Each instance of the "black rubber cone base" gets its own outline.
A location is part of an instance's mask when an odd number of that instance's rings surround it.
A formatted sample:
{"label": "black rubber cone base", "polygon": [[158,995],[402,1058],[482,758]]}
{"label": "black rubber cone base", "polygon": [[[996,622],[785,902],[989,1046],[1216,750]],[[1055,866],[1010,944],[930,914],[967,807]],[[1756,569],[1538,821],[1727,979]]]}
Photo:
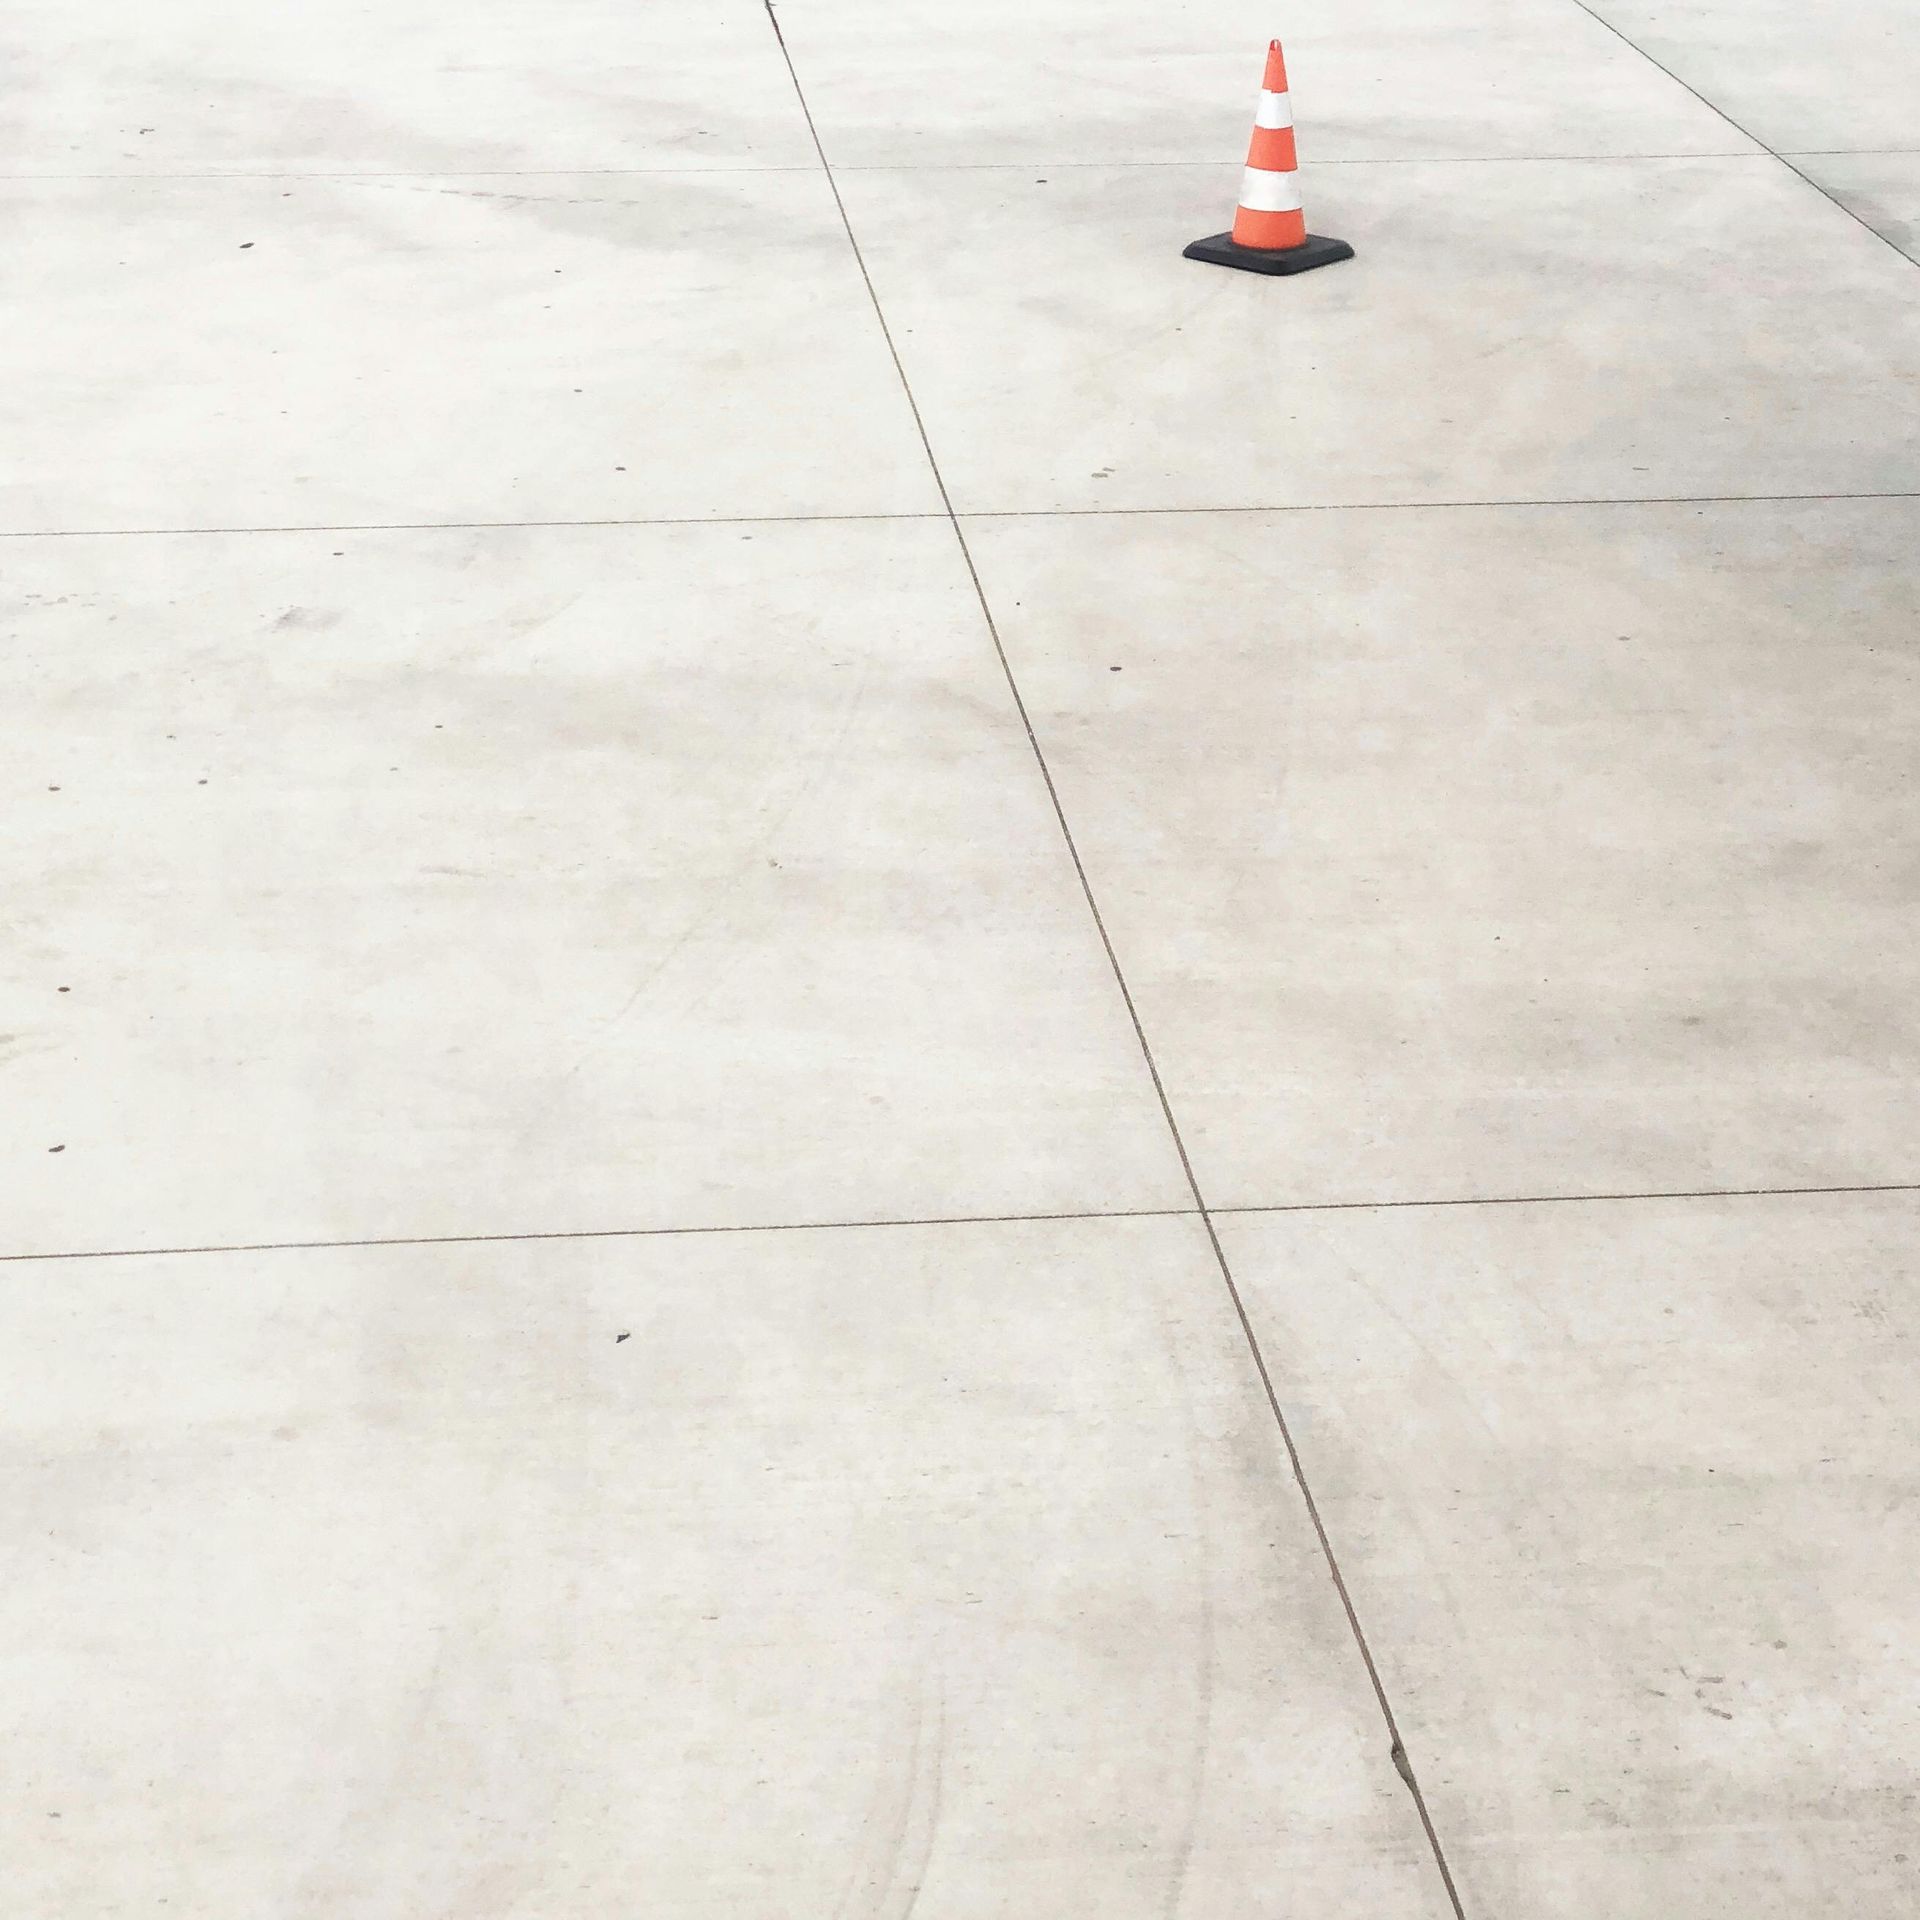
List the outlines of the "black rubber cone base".
{"label": "black rubber cone base", "polygon": [[1352,245],[1340,240],[1310,234],[1301,245],[1282,249],[1257,249],[1237,245],[1228,232],[1198,240],[1185,248],[1183,257],[1269,275],[1292,275],[1355,257]]}

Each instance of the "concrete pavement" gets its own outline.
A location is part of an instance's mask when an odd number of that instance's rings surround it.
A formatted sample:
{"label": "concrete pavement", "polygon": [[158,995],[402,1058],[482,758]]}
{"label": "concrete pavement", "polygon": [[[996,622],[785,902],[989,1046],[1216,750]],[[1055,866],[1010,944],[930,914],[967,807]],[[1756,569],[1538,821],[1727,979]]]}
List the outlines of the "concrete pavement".
{"label": "concrete pavement", "polygon": [[[1829,1910],[1893,1920],[1920,1903],[1919,1427],[1920,963],[1915,957],[1920,166],[1905,135],[1920,28],[1889,1],[1438,0],[1272,11],[1237,0],[784,0],[646,4],[73,8],[18,0],[0,21],[0,194],[12,243],[0,315],[0,1427],[1,1849],[13,1917],[695,1920],[1241,1920],[1793,1920]],[[1309,220],[1358,259],[1280,283],[1180,259],[1229,218],[1264,39],[1286,34]]]}

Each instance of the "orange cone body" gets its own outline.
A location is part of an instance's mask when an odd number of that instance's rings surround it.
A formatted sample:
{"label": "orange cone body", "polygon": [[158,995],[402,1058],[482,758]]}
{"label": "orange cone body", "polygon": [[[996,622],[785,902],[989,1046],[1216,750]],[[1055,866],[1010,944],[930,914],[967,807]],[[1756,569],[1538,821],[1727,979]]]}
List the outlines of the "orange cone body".
{"label": "orange cone body", "polygon": [[1234,243],[1250,248],[1277,249],[1304,245],[1307,235],[1297,176],[1297,158],[1290,97],[1281,43],[1271,42],[1232,234]]}
{"label": "orange cone body", "polygon": [[1281,43],[1270,42],[1261,94],[1232,230],[1194,242],[1184,249],[1185,257],[1265,275],[1291,276],[1355,256],[1347,242],[1307,232],[1299,189],[1292,107]]}

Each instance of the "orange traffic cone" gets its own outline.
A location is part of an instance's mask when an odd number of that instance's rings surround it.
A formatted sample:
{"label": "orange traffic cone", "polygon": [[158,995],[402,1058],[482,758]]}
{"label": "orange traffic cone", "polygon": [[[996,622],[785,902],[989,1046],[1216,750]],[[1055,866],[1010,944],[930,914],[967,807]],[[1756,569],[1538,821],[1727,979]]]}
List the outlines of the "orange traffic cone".
{"label": "orange traffic cone", "polygon": [[1198,241],[1184,249],[1184,257],[1272,275],[1289,275],[1354,257],[1349,243],[1307,233],[1298,184],[1293,120],[1281,42],[1271,43],[1234,225],[1230,231]]}

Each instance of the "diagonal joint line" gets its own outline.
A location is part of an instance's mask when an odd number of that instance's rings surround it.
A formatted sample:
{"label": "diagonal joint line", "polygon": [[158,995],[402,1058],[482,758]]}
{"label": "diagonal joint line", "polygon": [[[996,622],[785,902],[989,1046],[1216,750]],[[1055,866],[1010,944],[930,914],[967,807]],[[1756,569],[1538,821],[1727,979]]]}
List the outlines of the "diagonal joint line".
{"label": "diagonal joint line", "polygon": [[1804,169],[1790,156],[1768,143],[1634,39],[1587,0],[1572,0],[1572,3],[1631,50],[1706,107],[1724,123],[1798,177],[1851,220],[1879,240],[1909,265],[1920,265],[1905,249],[1877,228]]}
{"label": "diagonal joint line", "polygon": [[1409,1791],[1454,1914],[1464,1920],[1464,1911],[1444,1850],[1406,1750],[1395,1715],[1280,1401],[1261,1345],[1199,1183],[1163,1079],[1023,695],[923,417],[772,1],[762,1],[913,419],[1013,703],[1039,771],[1063,841],[1132,1028],[1190,1192],[1283,1445],[1294,1478],[1390,1737],[1390,1758]]}

